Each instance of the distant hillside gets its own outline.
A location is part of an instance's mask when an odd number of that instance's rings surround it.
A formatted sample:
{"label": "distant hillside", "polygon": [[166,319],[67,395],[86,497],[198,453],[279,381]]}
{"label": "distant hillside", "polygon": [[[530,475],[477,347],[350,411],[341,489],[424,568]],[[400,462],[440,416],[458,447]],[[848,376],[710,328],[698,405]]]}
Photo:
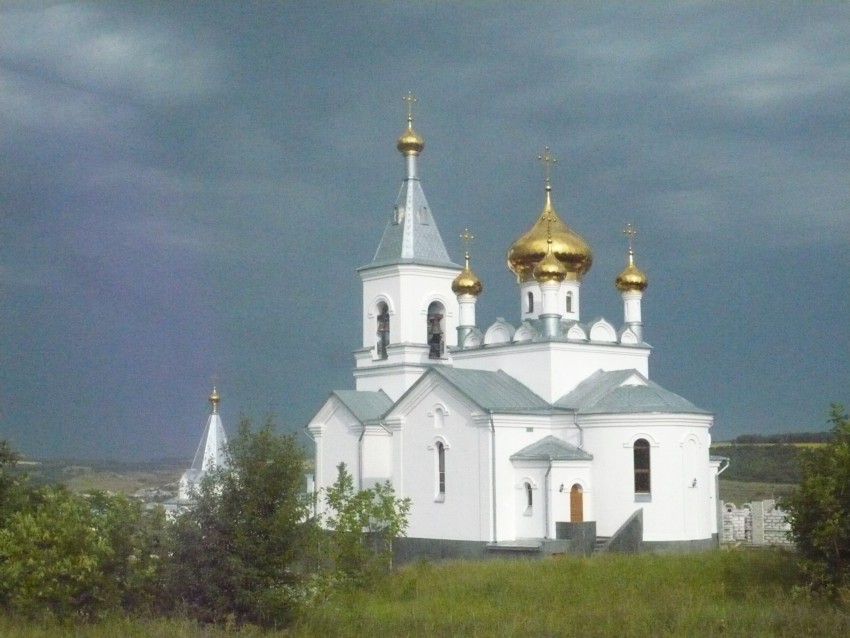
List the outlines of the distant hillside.
{"label": "distant hillside", "polygon": [[832,435],[830,431],[824,431],[820,432],[807,432],[793,433],[771,434],[745,434],[739,436],[732,442],[738,444],[795,444],[818,443],[825,443],[831,440]]}
{"label": "distant hillside", "polygon": [[799,461],[799,455],[805,448],[797,445],[779,444],[743,444],[734,443],[712,446],[710,454],[730,458],[730,465],[721,476],[722,480],[749,482],[789,484],[797,484],[801,480]]}

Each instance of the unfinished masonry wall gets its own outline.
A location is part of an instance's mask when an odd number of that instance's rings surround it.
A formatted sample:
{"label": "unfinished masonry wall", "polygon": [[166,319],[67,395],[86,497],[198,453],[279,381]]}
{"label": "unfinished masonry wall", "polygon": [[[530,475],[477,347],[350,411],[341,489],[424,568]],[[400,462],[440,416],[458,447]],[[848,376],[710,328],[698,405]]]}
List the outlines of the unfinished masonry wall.
{"label": "unfinished masonry wall", "polygon": [[756,546],[770,545],[789,546],[793,545],[789,532],[791,528],[787,512],[777,507],[774,500],[766,500],[749,503],[745,503],[739,508],[733,503],[721,502],[722,520],[721,543],[744,543]]}

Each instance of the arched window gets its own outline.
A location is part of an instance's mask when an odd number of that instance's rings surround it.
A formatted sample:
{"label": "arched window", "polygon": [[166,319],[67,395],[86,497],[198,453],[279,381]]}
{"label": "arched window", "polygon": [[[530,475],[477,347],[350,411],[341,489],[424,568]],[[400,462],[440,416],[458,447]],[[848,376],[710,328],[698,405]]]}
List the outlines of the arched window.
{"label": "arched window", "polygon": [[527,312],[530,313],[534,311],[534,297],[532,292],[528,292],[527,295]]}
{"label": "arched window", "polygon": [[377,328],[377,352],[380,359],[387,359],[387,346],[389,345],[390,333],[390,318],[387,303],[381,302],[378,305]]}
{"label": "arched window", "polygon": [[525,515],[531,515],[533,511],[533,490],[532,486],[530,482],[526,481],[524,484],[524,488],[526,497],[526,508]]}
{"label": "arched window", "polygon": [[572,306],[573,308],[573,299],[572,292],[567,292],[566,297],[566,312],[568,313],[572,313],[573,311]]}
{"label": "arched window", "polygon": [[634,442],[633,449],[634,471],[634,493],[649,494],[651,490],[650,451],[650,446],[648,441],[644,439],[639,439]]}
{"label": "arched window", "polygon": [[444,307],[438,302],[433,302],[428,306],[427,325],[427,339],[429,347],[429,358],[441,358],[444,352],[445,340],[443,326],[443,321],[445,314]]}
{"label": "arched window", "polygon": [[446,489],[446,474],[445,451],[445,445],[440,441],[436,442],[437,460],[437,496],[438,500],[444,500]]}

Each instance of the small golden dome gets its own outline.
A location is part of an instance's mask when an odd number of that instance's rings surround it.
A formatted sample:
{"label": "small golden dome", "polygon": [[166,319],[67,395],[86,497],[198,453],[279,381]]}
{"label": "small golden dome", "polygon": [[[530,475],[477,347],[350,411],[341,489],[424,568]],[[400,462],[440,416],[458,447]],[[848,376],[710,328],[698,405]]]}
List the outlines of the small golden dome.
{"label": "small golden dome", "polygon": [[549,254],[549,235],[551,231],[551,253],[566,269],[566,278],[578,280],[589,270],[592,264],[592,251],[583,238],[563,223],[553,208],[551,201],[551,186],[546,184],[546,202],[543,211],[532,227],[512,244],[508,253],[507,263],[510,270],[515,273],[519,282],[530,281],[534,276],[535,267]]}
{"label": "small golden dome", "polygon": [[483,284],[476,274],[472,271],[469,265],[469,254],[467,253],[465,257],[465,267],[452,282],[451,287],[453,292],[457,295],[469,295],[476,296],[480,295],[483,290]]}
{"label": "small golden dome", "polygon": [[418,155],[424,148],[424,142],[422,138],[413,128],[413,105],[416,101],[415,97],[410,91],[402,99],[407,103],[408,107],[407,128],[399,137],[397,143],[397,148],[403,155]]}
{"label": "small golden dome", "polygon": [[629,256],[629,262],[627,266],[618,276],[615,281],[615,285],[621,292],[634,291],[643,291],[648,285],[648,279],[645,273],[635,266],[633,257],[633,253],[630,249]]}
{"label": "small golden dome", "polygon": [[552,282],[554,281],[559,283],[563,281],[568,275],[566,267],[555,257],[554,253],[550,250],[538,264],[533,268],[533,277],[539,283]]}
{"label": "small golden dome", "polygon": [[403,155],[418,155],[424,148],[424,142],[422,138],[412,127],[412,117],[408,117],[408,125],[405,131],[399,136],[397,143],[397,148]]}
{"label": "small golden dome", "polygon": [[214,386],[212,391],[209,397],[209,401],[212,407],[212,412],[215,413],[218,411],[218,405],[220,401],[220,396],[215,386]]}

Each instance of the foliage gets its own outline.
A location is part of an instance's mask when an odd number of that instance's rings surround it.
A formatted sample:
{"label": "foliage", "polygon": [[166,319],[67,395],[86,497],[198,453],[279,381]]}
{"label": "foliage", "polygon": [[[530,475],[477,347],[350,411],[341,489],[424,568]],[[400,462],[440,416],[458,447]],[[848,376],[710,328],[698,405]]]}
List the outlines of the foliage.
{"label": "foliage", "polygon": [[397,498],[390,482],[380,483],[369,489],[355,490],[353,479],[343,462],[338,467],[337,481],[326,491],[325,500],[328,510],[327,525],[334,531],[330,537],[330,556],[336,570],[355,583],[364,584],[372,582],[381,574],[389,570],[392,565],[392,542],[396,538],[403,535],[407,527],[407,518],[410,508],[410,500]]}
{"label": "foliage", "polygon": [[20,507],[25,495],[22,489],[22,482],[26,479],[14,470],[20,457],[5,440],[0,440],[0,525],[2,525],[8,516]]}
{"label": "foliage", "polygon": [[804,560],[812,587],[835,591],[850,588],[850,419],[840,404],[831,407],[832,441],[824,446],[805,450],[801,460],[803,477],[799,487],[784,503],[790,513],[793,537]]}
{"label": "foliage", "polygon": [[304,488],[304,453],[291,434],[279,435],[274,432],[274,425],[270,417],[260,429],[254,430],[246,418],[240,423],[237,437],[228,444],[229,466],[217,468],[205,477],[190,508],[175,521],[172,555],[167,574],[167,586],[172,600],[180,603],[190,617],[206,622],[221,622],[228,619],[265,625],[278,625],[288,622],[296,605],[300,580],[298,567],[315,543],[315,526],[309,518],[311,507]]}
{"label": "foliage", "polygon": [[[52,617],[64,620],[73,618],[96,619],[123,608],[135,607],[148,600],[158,565],[155,543],[156,514],[145,514],[140,504],[125,497],[100,494],[85,496],[76,495],[61,487],[52,486],[29,491],[27,505],[9,515],[0,531],[0,602],[10,612],[28,617]],[[152,516],[151,524],[142,523]]]}

